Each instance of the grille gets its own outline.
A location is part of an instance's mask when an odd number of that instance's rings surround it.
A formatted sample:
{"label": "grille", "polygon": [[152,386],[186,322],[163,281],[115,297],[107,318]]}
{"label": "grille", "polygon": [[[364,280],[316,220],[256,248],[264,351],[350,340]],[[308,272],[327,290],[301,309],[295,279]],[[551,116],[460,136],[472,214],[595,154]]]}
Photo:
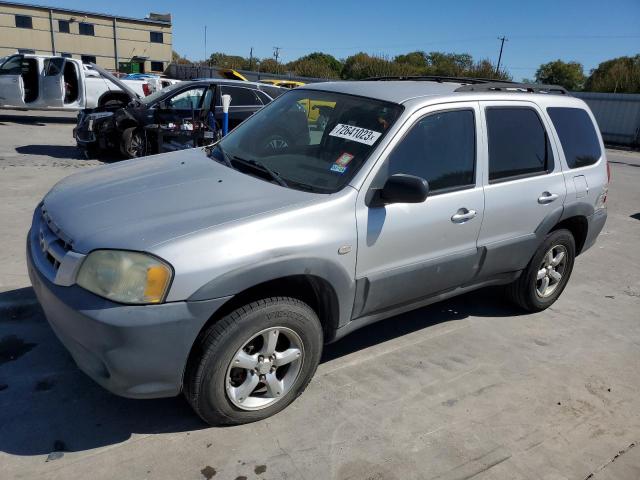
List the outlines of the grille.
{"label": "grille", "polygon": [[66,236],[55,224],[51,219],[43,205],[41,208],[41,219],[38,234],[38,238],[40,249],[46,261],[53,267],[54,271],[57,271],[66,253],[71,250],[72,246],[71,239]]}

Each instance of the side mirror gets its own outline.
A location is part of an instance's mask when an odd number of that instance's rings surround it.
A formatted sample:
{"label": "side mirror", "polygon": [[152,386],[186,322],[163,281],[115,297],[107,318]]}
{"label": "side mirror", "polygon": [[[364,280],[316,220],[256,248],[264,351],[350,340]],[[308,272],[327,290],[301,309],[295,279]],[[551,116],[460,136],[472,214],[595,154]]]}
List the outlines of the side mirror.
{"label": "side mirror", "polygon": [[416,176],[403,174],[395,174],[388,178],[382,189],[375,190],[367,206],[374,207],[380,207],[387,204],[400,203],[422,203],[427,199],[429,192],[429,187],[428,182],[424,179]]}

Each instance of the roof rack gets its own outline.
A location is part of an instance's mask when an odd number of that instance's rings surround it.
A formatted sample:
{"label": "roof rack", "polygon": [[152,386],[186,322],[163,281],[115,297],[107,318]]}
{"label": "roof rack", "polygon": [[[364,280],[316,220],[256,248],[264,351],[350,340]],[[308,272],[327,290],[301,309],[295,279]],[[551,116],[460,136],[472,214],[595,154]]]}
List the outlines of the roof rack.
{"label": "roof rack", "polygon": [[455,90],[457,92],[479,92],[483,91],[488,92],[525,93],[557,94],[564,95],[569,95],[569,93],[564,87],[555,85],[526,84],[522,83],[490,82],[476,84],[466,85],[460,87]]}
{"label": "roof rack", "polygon": [[515,82],[505,81],[501,81],[493,79],[480,78],[447,76],[429,75],[421,75],[419,76],[385,76],[364,78],[365,81],[434,81],[439,83],[450,82],[454,83],[475,84],[497,83],[504,84],[512,84]]}

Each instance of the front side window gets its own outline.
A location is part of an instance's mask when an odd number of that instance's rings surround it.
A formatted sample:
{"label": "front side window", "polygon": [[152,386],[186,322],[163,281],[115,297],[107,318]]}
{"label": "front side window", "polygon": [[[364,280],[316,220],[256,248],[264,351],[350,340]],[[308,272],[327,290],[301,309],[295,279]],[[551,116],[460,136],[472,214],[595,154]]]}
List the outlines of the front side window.
{"label": "front side window", "polygon": [[[244,173],[262,178],[268,181],[275,181],[269,171],[276,173],[283,186],[321,193],[331,193],[341,190],[360,169],[402,112],[402,106],[373,99],[323,91],[295,89],[279,97],[238,126],[210,150],[212,158]],[[316,106],[323,106],[325,117],[318,123],[319,110],[310,110]]]}
{"label": "front side window", "polygon": [[79,34],[81,35],[94,36],[95,34],[94,29],[94,25],[89,23],[87,23],[81,22],[83,23],[79,23]]}
{"label": "front side window", "polygon": [[417,176],[428,181],[430,192],[435,193],[475,186],[476,141],[474,111],[465,109],[439,112],[428,115],[417,121],[389,156],[377,178],[384,180],[393,174],[405,174]]}
{"label": "front side window", "polygon": [[231,96],[231,106],[251,106],[262,105],[261,101],[257,97],[253,90],[247,88],[228,86],[221,86],[220,90],[222,95],[227,94]]}
{"label": "front side window", "polygon": [[70,25],[69,21],[65,20],[58,20],[58,28],[60,33],[70,33]]}
{"label": "front side window", "polygon": [[176,110],[195,110],[200,108],[202,98],[205,92],[204,86],[199,88],[195,88],[181,92],[165,101],[166,108]]}
{"label": "front side window", "polygon": [[547,134],[540,118],[534,109],[526,107],[489,107],[485,110],[488,130],[489,162],[489,182],[502,181],[517,177],[542,174],[553,170],[553,156]]}
{"label": "front side window", "polygon": [[18,28],[22,28],[31,29],[33,28],[32,23],[32,18],[31,16],[19,15],[15,15],[15,26]]}
{"label": "front side window", "polygon": [[22,63],[23,57],[18,55],[4,60],[4,62],[0,68],[0,75],[20,75],[22,72]]}
{"label": "front side window", "polygon": [[598,137],[593,123],[587,112],[584,109],[576,108],[551,107],[547,109],[560,140],[569,168],[577,168],[591,165],[596,163],[600,158],[602,154]]}

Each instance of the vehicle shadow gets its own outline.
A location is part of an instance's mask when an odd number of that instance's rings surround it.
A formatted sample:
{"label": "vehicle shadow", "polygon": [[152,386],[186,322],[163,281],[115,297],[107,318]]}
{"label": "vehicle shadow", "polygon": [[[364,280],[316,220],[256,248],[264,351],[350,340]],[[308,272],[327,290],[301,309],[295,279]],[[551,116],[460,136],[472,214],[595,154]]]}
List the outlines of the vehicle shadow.
{"label": "vehicle shadow", "polygon": [[83,150],[78,147],[71,145],[26,145],[16,147],[15,151],[20,154],[44,156],[64,160],[87,160],[94,159],[102,162],[109,163],[115,162],[123,160],[123,157],[118,155],[114,152],[100,152],[99,154],[88,157]]}
{"label": "vehicle shadow", "polygon": [[32,115],[22,115],[0,114],[0,124],[5,125],[8,123],[14,123],[28,125],[43,126],[47,126],[48,123],[71,124],[76,124],[77,120],[76,115],[70,116],[48,116],[36,114]]}
{"label": "vehicle shadow", "polygon": [[[208,428],[192,411],[183,397],[153,400],[133,400],[115,396],[100,387],[79,371],[48,325],[30,287],[0,294],[0,450],[9,454],[23,456],[50,454],[54,452],[78,452],[120,443],[135,435],[191,431]],[[495,291],[486,289],[385,320],[357,331],[337,342],[326,346],[321,362],[326,362],[389,340],[424,329],[439,323],[463,319],[469,316],[509,316],[519,314],[516,310],[506,306]],[[20,305],[7,307],[19,299]]]}

